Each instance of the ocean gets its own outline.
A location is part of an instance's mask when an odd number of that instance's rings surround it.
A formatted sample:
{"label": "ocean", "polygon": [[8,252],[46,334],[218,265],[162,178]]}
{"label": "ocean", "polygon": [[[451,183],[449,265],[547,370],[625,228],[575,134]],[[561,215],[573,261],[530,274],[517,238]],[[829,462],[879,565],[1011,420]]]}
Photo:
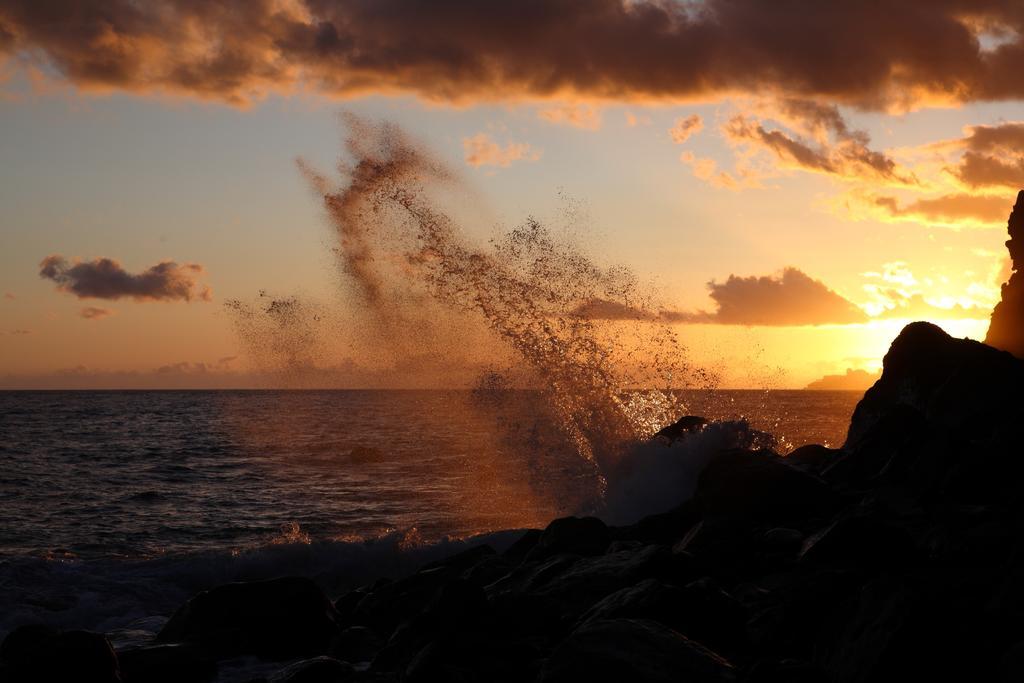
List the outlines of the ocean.
{"label": "ocean", "polygon": [[[396,574],[483,538],[499,546],[515,537],[500,530],[545,526],[554,517],[576,513],[601,513],[602,476],[594,464],[568,449],[550,449],[541,413],[527,408],[542,395],[520,391],[514,408],[499,410],[470,391],[147,391],[1,392],[0,406],[0,635],[28,620],[108,632],[118,645],[147,639],[178,604],[198,590],[227,581],[297,573],[315,577],[332,594],[378,575]],[[753,428],[773,433],[782,452],[809,442],[840,446],[860,393],[792,391],[692,391],[682,396],[689,412],[720,420],[747,419]]]}

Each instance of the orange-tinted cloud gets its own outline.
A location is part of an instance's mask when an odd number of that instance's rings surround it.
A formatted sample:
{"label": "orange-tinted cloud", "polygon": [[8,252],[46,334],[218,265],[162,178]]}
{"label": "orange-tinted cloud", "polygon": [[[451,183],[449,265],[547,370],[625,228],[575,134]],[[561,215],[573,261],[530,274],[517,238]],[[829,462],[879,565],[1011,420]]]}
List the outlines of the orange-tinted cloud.
{"label": "orange-tinted cloud", "polygon": [[1024,186],[1024,122],[1014,121],[988,126],[971,126],[966,129],[966,136],[962,139],[939,143],[938,147],[961,148],[965,151],[951,171],[959,180],[972,189],[996,187],[1014,189]]}
{"label": "orange-tinted cloud", "polygon": [[1024,186],[1024,157],[1020,157],[1007,159],[968,151],[963,156],[956,170],[956,175],[966,184],[975,188],[997,186],[1011,188],[1018,188]]}
{"label": "orange-tinted cloud", "polygon": [[769,116],[781,122],[790,128],[801,132],[820,142],[825,142],[832,136],[839,140],[856,140],[867,146],[869,140],[867,134],[863,131],[854,130],[849,127],[836,104],[826,104],[810,100],[791,98],[782,98],[768,107]]}
{"label": "orange-tinted cloud", "polygon": [[80,317],[90,320],[98,320],[115,314],[115,311],[111,309],[98,307],[85,307],[80,310]]}
{"label": "orange-tinted cloud", "polygon": [[716,161],[709,157],[698,157],[689,151],[683,151],[680,156],[680,161],[690,167],[694,177],[704,181],[715,187],[733,190],[739,190],[743,188],[751,188],[762,187],[761,179],[765,176],[747,165],[738,164],[733,171],[720,170]]}
{"label": "orange-tinted cloud", "polygon": [[880,270],[862,273],[870,282],[862,287],[874,299],[862,305],[872,318],[885,319],[925,320],[936,322],[955,320],[987,320],[999,295],[999,285],[1004,279],[1004,263],[995,262],[990,272],[990,281],[975,281],[960,289],[956,298],[939,293],[949,289],[942,284],[948,282],[948,277],[940,271],[933,271],[919,280],[906,262],[896,261],[883,264]]}
{"label": "orange-tinted cloud", "polygon": [[677,144],[681,144],[687,141],[693,135],[699,132],[703,129],[703,120],[697,113],[686,117],[677,118],[669,132],[671,139]]}
{"label": "orange-tinted cloud", "polygon": [[[912,173],[903,169],[891,158],[884,153],[872,150],[867,145],[869,141],[865,132],[849,130],[835,108],[827,108],[803,102],[806,112],[790,108],[788,114],[806,115],[811,118],[801,120],[796,125],[807,128],[818,140],[810,141],[777,129],[769,129],[756,119],[741,115],[733,116],[722,128],[726,138],[735,144],[770,153],[782,167],[826,174],[845,180],[879,182],[897,185],[916,185],[918,181]],[[833,113],[835,118],[825,116]]]}
{"label": "orange-tinted cloud", "polygon": [[710,322],[719,324],[785,326],[859,323],[867,320],[866,314],[854,304],[826,286],[823,282],[814,279],[796,268],[787,267],[779,275],[743,277],[732,275],[724,282],[708,282],[709,293],[717,308],[713,313],[675,314],[676,319],[689,322]]}
{"label": "orange-tinted cloud", "polygon": [[635,127],[641,125],[650,125],[652,121],[650,117],[646,115],[638,115],[628,111],[624,115],[627,127]]}
{"label": "orange-tinted cloud", "polygon": [[[876,108],[916,106],[924,103],[1019,98],[1024,92],[1024,11],[1019,0],[894,0],[888,3],[737,0],[706,0],[700,3],[663,0],[560,0],[556,2],[467,2],[463,0],[225,0],[213,3],[193,0],[8,0],[0,6],[0,51],[42,64],[80,86],[98,90],[161,91],[245,103],[273,91],[313,88],[325,93],[407,92],[442,100],[574,97],[596,99],[686,99],[742,92],[781,93]],[[998,27],[1003,38],[996,44],[978,39],[987,27]]]}
{"label": "orange-tinted cloud", "polygon": [[179,300],[183,301],[210,300],[211,290],[197,281],[204,271],[201,265],[192,263],[178,264],[172,261],[163,261],[138,274],[129,273],[115,260],[107,258],[70,262],[60,255],[49,255],[41,261],[39,275],[43,278],[53,280],[57,285],[58,290],[72,294],[81,299],[90,298],[114,300],[124,298],[129,298],[139,301]]}
{"label": "orange-tinted cloud", "polygon": [[961,319],[971,319],[984,320],[990,317],[993,308],[977,305],[954,304],[948,307],[941,306],[928,302],[923,295],[918,293],[905,295],[896,290],[878,290],[878,294],[887,298],[889,303],[876,317],[934,321],[938,320]]}
{"label": "orange-tinted cloud", "polygon": [[586,130],[595,131],[600,129],[602,123],[600,112],[594,106],[583,104],[568,104],[560,106],[541,109],[538,113],[538,117],[551,123],[568,125]]}
{"label": "orange-tinted cloud", "polygon": [[523,160],[530,161],[538,161],[542,155],[541,151],[533,148],[529,144],[509,142],[503,147],[484,132],[477,135],[463,139],[464,157],[467,164],[474,167],[487,166],[495,166],[506,167],[515,161]]}
{"label": "orange-tinted cloud", "polygon": [[611,301],[593,301],[578,310],[576,314],[595,319],[620,320],[658,320],[683,323],[703,323],[733,325],[789,326],[862,323],[869,319],[864,311],[819,281],[812,278],[796,268],[788,267],[777,275],[743,277],[732,275],[724,282],[708,282],[709,295],[716,305],[716,310],[689,312],[660,310],[656,312]]}
{"label": "orange-tinted cloud", "polygon": [[890,196],[878,196],[871,199],[871,210],[879,218],[891,220],[908,220],[933,225],[957,227],[975,225],[1000,225],[1005,223],[1008,212],[1008,203],[1005,197],[995,196],[979,196],[967,194],[950,194],[937,197],[917,199],[902,205],[897,198]]}

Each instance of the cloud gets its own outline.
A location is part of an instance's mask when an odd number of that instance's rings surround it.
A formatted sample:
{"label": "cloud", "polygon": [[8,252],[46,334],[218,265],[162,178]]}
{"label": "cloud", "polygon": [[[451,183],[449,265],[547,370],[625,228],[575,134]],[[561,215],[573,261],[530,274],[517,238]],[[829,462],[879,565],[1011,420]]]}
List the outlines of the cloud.
{"label": "cloud", "polygon": [[597,109],[590,105],[564,105],[556,107],[541,109],[538,113],[538,117],[551,123],[568,125],[586,130],[595,131],[600,129],[602,123],[600,113]]}
{"label": "cloud", "polygon": [[933,321],[937,320],[966,319],[985,320],[991,317],[992,308],[979,305],[954,303],[949,306],[942,306],[931,303],[922,294],[918,293],[907,295],[896,290],[885,290],[879,289],[877,293],[888,299],[887,303],[875,317]]}
{"label": "cloud", "polygon": [[[914,274],[906,262],[896,261],[883,264],[879,272],[866,272],[862,274],[870,281],[863,289],[875,299],[863,305],[872,318],[939,321],[957,319],[987,320],[999,295],[999,284],[1004,268],[1004,263],[997,263],[991,274],[992,283],[975,282],[966,287],[966,296],[962,295],[958,299],[948,296],[934,297],[936,287],[949,279],[940,272],[923,278],[923,284]],[[931,291],[933,296],[927,298],[921,288]]]}
{"label": "cloud", "polygon": [[924,223],[936,226],[959,227],[972,225],[993,226],[1005,224],[1006,218],[1012,205],[1005,197],[963,194],[946,194],[938,197],[917,199],[903,205],[895,196],[877,196],[867,199],[871,213],[884,220],[906,220]]}
{"label": "cloud", "polygon": [[992,187],[1015,189],[1024,186],[1024,122],[1012,121],[990,126],[971,126],[967,128],[965,137],[947,144],[965,150],[958,163],[952,170],[953,174],[967,186],[973,189]]}
{"label": "cloud", "polygon": [[524,143],[517,143],[509,142],[503,147],[492,139],[485,133],[481,132],[474,136],[463,139],[464,157],[467,164],[474,167],[487,166],[507,167],[512,163],[519,160],[536,161],[540,159],[542,152]]}
{"label": "cloud", "polygon": [[968,151],[963,156],[959,165],[955,171],[958,178],[972,188],[997,186],[1011,188],[1018,188],[1024,185],[1024,156],[1007,160],[988,155],[979,154],[975,152]]}
{"label": "cloud", "polygon": [[[846,122],[837,106],[816,101],[791,98],[783,98],[768,105],[768,111],[770,116],[791,128],[809,136],[820,142],[826,142],[831,135],[840,140],[855,140],[867,146],[869,139],[865,132],[851,129]],[[766,107],[762,102],[761,109]]]}
{"label": "cloud", "polygon": [[814,279],[796,268],[787,267],[779,275],[743,277],[732,275],[724,282],[708,282],[709,293],[718,308],[713,312],[675,314],[675,318],[680,321],[740,325],[787,326],[861,323],[867,320],[866,314],[854,304],[826,286],[823,282]]}
{"label": "cloud", "polygon": [[703,120],[699,115],[695,114],[686,117],[677,118],[673,126],[669,131],[669,134],[674,143],[681,144],[685,142],[693,135],[699,132],[703,129]]}
{"label": "cloud", "polygon": [[[435,100],[577,97],[583,99],[648,100],[704,99],[737,92],[784,93],[803,98],[822,98],[870,108],[912,107],[925,104],[1018,98],[1024,93],[1024,14],[1018,0],[895,0],[884,5],[852,1],[771,3],[760,0],[707,0],[699,3],[662,0],[562,0],[558,2],[466,2],[462,0],[291,0],[287,1],[103,0],[6,0],[0,10],[0,50],[55,73],[84,89],[174,93],[245,104],[273,92],[313,90],[332,95],[404,92]],[[979,39],[993,25],[1005,36],[996,43]]]}
{"label": "cloud", "polygon": [[113,300],[129,298],[139,301],[169,301],[173,300],[190,301],[196,300],[209,301],[212,295],[211,290],[197,281],[204,271],[202,266],[194,263],[178,264],[172,261],[163,261],[138,274],[129,273],[115,260],[108,258],[99,258],[92,261],[79,261],[69,262],[61,255],[49,255],[40,262],[40,277],[55,281],[58,290],[72,294],[81,299],[90,298]]}
{"label": "cloud", "polygon": [[624,115],[627,127],[634,127],[642,125],[650,125],[652,121],[650,117],[645,115],[637,115],[632,112],[626,111]]}
{"label": "cloud", "polygon": [[716,310],[712,312],[701,311],[691,312],[661,310],[656,312],[618,302],[598,300],[579,308],[576,314],[595,319],[618,320],[657,320],[680,323],[701,323],[731,325],[792,326],[860,323],[869,321],[863,310],[828,287],[823,283],[810,277],[798,269],[789,266],[777,275],[743,277],[732,275],[724,282],[708,282],[709,295],[716,305]]}
{"label": "cloud", "polygon": [[91,320],[97,320],[114,315],[115,311],[111,309],[98,307],[85,307],[80,310],[80,317]]}
{"label": "cloud", "polygon": [[744,188],[762,187],[761,180],[763,176],[752,169],[738,164],[734,172],[719,170],[717,161],[709,157],[696,157],[691,151],[683,151],[680,156],[680,161],[689,167],[695,177],[715,187],[733,190]]}
{"label": "cloud", "polygon": [[890,156],[868,148],[869,139],[866,133],[849,129],[837,109],[807,102],[785,101],[782,106],[780,119],[788,120],[790,125],[804,130],[811,136],[812,140],[788,134],[782,130],[766,128],[761,121],[746,115],[734,115],[722,128],[723,135],[733,144],[746,147],[753,152],[762,151],[771,154],[781,167],[825,174],[843,180],[911,186],[920,184],[914,174],[902,168]]}

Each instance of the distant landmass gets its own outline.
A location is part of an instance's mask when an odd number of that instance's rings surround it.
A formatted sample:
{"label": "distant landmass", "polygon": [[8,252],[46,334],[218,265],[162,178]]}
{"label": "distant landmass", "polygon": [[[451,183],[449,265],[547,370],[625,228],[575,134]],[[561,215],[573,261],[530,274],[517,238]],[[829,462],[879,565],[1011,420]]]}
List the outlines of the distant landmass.
{"label": "distant landmass", "polygon": [[879,378],[882,373],[878,372],[872,373],[862,369],[847,369],[845,375],[827,375],[807,385],[804,389],[811,390],[854,390],[863,391],[871,387]]}

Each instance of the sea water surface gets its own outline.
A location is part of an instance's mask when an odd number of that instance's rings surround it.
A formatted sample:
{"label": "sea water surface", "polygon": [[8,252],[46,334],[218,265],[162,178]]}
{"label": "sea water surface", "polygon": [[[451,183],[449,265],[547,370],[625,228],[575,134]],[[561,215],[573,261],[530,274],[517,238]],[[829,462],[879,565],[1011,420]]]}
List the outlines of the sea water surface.
{"label": "sea water surface", "polygon": [[[576,512],[594,486],[594,473],[573,454],[525,455],[507,442],[493,415],[476,409],[471,391],[55,391],[0,393],[0,634],[25,621],[40,620],[64,626],[143,633],[193,592],[224,581],[296,573],[316,576],[330,592],[374,576],[409,570],[429,557],[453,551],[472,537],[501,530],[545,525],[551,518]],[[717,391],[688,394],[690,412],[714,418],[748,418],[754,427],[772,432],[788,447],[811,443],[841,444],[859,392]],[[505,535],[488,537],[500,545]]]}

